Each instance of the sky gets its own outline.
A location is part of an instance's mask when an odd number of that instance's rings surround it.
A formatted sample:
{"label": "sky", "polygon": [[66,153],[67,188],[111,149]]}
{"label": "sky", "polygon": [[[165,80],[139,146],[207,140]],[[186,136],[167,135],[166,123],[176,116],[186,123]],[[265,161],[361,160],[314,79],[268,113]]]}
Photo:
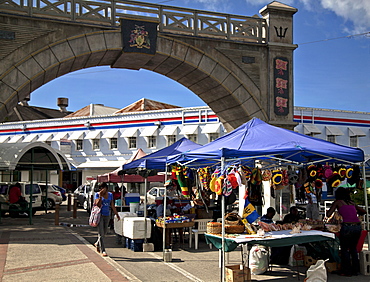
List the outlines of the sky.
{"label": "sky", "polygon": [[[284,0],[279,2],[298,8],[298,12],[294,15],[293,36],[293,43],[299,45],[294,52],[294,106],[300,106],[366,112],[370,112],[370,0]],[[57,108],[56,103],[58,97],[64,97],[69,98],[68,110],[75,111],[92,103],[118,108],[122,108],[142,98],[150,99],[183,107],[204,106],[205,104],[199,97],[182,85],[164,76],[151,71],[143,70],[136,71],[132,70],[114,69],[108,66],[83,69],[55,79],[42,86],[31,93],[30,105],[51,108]],[[272,1],[256,0],[149,0],[144,2],[226,13],[237,15],[250,16],[257,14],[259,10]]]}

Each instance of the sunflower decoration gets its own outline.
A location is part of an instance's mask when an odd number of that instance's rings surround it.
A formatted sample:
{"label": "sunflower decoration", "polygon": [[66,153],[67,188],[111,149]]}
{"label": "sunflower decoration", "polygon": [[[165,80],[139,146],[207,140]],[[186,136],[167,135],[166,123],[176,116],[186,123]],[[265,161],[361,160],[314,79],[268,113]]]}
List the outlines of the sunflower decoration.
{"label": "sunflower decoration", "polygon": [[274,185],[280,185],[283,179],[283,175],[281,171],[278,168],[277,170],[273,170],[272,173],[272,181]]}

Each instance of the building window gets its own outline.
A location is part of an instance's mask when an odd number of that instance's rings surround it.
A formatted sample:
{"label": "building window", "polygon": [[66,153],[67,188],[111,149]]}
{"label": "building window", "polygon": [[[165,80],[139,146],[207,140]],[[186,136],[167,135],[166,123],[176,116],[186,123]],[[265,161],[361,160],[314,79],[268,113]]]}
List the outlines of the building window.
{"label": "building window", "polygon": [[334,135],[327,135],[327,141],[334,143],[336,143],[336,136]]}
{"label": "building window", "polygon": [[217,139],[218,137],[219,139],[219,133],[209,133],[209,142],[211,142]]}
{"label": "building window", "polygon": [[188,134],[187,137],[190,141],[192,141],[196,143],[197,141],[197,134]]}
{"label": "building window", "polygon": [[167,135],[167,146],[169,146],[175,143],[176,141],[176,135]]}
{"label": "building window", "polygon": [[110,138],[110,149],[113,150],[118,148],[118,138]]}
{"label": "building window", "polygon": [[79,140],[75,140],[76,150],[77,151],[82,151],[83,149],[83,140],[81,139]]}
{"label": "building window", "polygon": [[137,147],[137,137],[128,137],[128,141],[129,149],[133,149]]}
{"label": "building window", "polygon": [[93,150],[99,150],[100,148],[100,139],[92,139],[92,146]]}
{"label": "building window", "polygon": [[350,136],[350,147],[358,147],[358,136]]}
{"label": "building window", "polygon": [[156,146],[156,136],[148,136],[148,148],[155,148]]}

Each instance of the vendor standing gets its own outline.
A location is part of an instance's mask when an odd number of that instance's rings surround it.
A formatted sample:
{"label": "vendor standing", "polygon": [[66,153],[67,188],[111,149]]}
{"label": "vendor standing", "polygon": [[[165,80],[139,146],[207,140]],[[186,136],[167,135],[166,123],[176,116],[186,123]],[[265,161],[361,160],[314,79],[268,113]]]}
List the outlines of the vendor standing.
{"label": "vendor standing", "polygon": [[340,275],[347,276],[358,275],[360,268],[358,255],[357,250],[357,245],[361,235],[362,230],[360,221],[357,214],[364,214],[367,212],[365,210],[359,207],[352,201],[350,196],[349,191],[342,187],[339,187],[334,194],[336,199],[327,213],[327,217],[331,217],[336,208],[342,217],[343,221],[341,225],[340,235],[341,259],[341,270]]}
{"label": "vendor standing", "polygon": [[311,220],[319,220],[319,210],[318,203],[317,199],[315,186],[315,182],[314,181],[310,183],[310,182],[305,183],[305,189],[307,201],[308,203],[306,207],[306,217],[310,219]]}

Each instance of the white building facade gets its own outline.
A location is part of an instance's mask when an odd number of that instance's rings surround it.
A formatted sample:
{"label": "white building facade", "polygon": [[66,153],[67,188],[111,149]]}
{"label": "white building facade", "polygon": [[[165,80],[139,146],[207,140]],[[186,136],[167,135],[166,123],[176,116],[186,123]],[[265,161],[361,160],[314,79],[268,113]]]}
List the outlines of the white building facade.
{"label": "white building facade", "polygon": [[[56,172],[50,172],[48,179],[58,180],[57,184],[72,189],[85,182],[95,178],[101,174],[112,171],[120,167],[139,149],[149,154],[172,144],[183,137],[203,145],[225,134],[225,130],[219,119],[208,106],[203,107],[181,108],[112,114],[107,115],[75,117],[46,120],[16,122],[0,124],[0,143],[9,143],[41,141],[62,152],[72,163],[75,167],[75,171],[63,173],[56,178]],[[294,121],[298,123],[294,130],[297,132],[340,144],[348,146],[359,147],[365,151],[366,159],[370,157],[370,113],[320,109],[301,107],[294,107]],[[44,181],[45,176],[42,172],[34,181]],[[0,181],[6,181],[4,172]]]}

